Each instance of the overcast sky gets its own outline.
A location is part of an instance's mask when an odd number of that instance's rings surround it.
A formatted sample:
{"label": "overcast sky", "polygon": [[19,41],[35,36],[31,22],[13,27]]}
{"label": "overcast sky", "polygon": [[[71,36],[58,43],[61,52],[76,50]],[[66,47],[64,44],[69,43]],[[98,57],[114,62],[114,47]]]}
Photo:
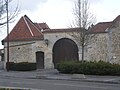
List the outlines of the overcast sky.
{"label": "overcast sky", "polygon": [[[50,28],[65,28],[69,27],[72,21],[73,17],[73,16],[72,12],[74,4],[74,0],[19,0],[20,13],[16,19],[16,21],[14,23],[10,24],[10,30],[12,30],[12,29],[17,22],[20,18],[22,16],[26,14],[33,22],[37,22],[41,23],[42,22],[46,22]],[[102,22],[111,21],[119,15],[120,15],[120,0],[89,0],[90,2],[90,9],[92,13],[96,16],[97,22]],[[0,40],[2,40],[6,35],[5,26],[3,30],[3,28],[0,28]],[[11,4],[9,5],[10,9],[12,9],[13,10],[16,6],[18,0],[13,0]],[[0,48],[3,48],[1,44],[0,43]]]}

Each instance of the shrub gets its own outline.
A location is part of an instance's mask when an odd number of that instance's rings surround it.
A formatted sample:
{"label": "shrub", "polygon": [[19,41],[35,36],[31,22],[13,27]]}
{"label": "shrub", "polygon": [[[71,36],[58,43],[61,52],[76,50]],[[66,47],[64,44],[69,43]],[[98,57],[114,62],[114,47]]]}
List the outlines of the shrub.
{"label": "shrub", "polygon": [[77,63],[75,62],[71,62],[73,61],[69,62],[65,61],[66,62],[62,62],[58,64],[57,65],[56,67],[58,70],[59,71],[62,73],[67,73],[65,74],[70,73],[74,73],[75,72],[77,68],[76,69]]}
{"label": "shrub", "polygon": [[20,71],[27,71],[36,70],[36,63],[32,63],[24,62],[19,63],[9,62],[9,70]]}
{"label": "shrub", "polygon": [[88,62],[84,61],[84,62],[79,61],[81,62],[62,62],[56,65],[58,66],[55,68],[57,68],[59,72],[63,73],[72,74],[74,73],[81,74],[96,75],[120,75],[120,65],[116,64],[112,64],[108,62],[98,61],[100,62],[91,62],[93,61]]}

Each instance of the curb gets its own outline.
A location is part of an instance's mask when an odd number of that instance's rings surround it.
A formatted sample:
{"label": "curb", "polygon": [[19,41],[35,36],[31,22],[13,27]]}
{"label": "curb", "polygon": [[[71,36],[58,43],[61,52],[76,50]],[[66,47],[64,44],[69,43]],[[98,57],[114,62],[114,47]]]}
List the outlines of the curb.
{"label": "curb", "polygon": [[43,90],[41,89],[28,88],[16,87],[10,87],[4,86],[0,86],[0,88],[10,90],[10,89],[14,90],[12,89],[17,90],[15,89],[19,90],[17,89],[22,90]]}
{"label": "curb", "polygon": [[30,79],[37,79],[50,80],[61,80],[74,81],[88,82],[92,82],[103,83],[116,84],[120,84],[120,80],[119,82],[115,81],[109,81],[95,80],[91,80],[84,78],[63,78],[55,77],[57,78],[47,76],[47,75],[34,76],[24,77],[11,76],[7,75],[0,75],[1,76],[9,78],[11,77],[12,78],[17,78]]}
{"label": "curb", "polygon": [[77,79],[71,79],[73,78],[69,79],[57,78],[44,77],[39,77],[41,78],[37,77],[35,78],[30,78],[33,79],[37,79],[50,80],[64,80],[71,81],[75,81],[88,82],[92,82],[103,83],[116,84],[120,84],[120,82],[110,81],[106,81],[94,80],[88,80],[84,78],[83,79],[79,79],[75,78]]}

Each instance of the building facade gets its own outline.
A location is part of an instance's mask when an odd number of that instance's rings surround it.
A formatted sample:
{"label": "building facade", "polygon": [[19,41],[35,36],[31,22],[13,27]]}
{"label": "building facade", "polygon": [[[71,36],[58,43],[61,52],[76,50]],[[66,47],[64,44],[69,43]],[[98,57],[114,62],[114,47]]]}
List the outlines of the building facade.
{"label": "building facade", "polygon": [[[80,61],[81,59],[81,48],[76,40],[70,34],[71,32],[75,32],[81,29],[79,28],[57,29],[50,29],[48,25],[45,23],[33,23],[26,15],[22,17],[21,18],[10,33],[9,36],[9,61],[12,62],[18,63],[21,62],[32,62],[37,63],[37,68],[40,69],[46,69],[55,68],[56,64],[60,62],[65,60],[70,61]],[[119,15],[116,19],[110,22],[105,22],[99,23],[95,25],[91,28],[92,33],[90,34],[95,34],[94,41],[88,46],[87,47],[85,51],[85,60],[91,61],[89,60],[95,60],[100,61],[98,60],[108,61],[112,63],[119,63],[120,65],[120,17]],[[7,61],[7,37],[1,42],[3,42],[4,48],[4,57],[6,63]]]}

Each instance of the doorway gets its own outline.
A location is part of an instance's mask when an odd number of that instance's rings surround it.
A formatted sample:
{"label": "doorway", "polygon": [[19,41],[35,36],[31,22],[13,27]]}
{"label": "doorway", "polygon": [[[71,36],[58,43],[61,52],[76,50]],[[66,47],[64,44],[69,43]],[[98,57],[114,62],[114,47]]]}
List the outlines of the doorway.
{"label": "doorway", "polygon": [[44,52],[40,51],[39,51],[37,52],[36,53],[36,61],[37,69],[44,69]]}

